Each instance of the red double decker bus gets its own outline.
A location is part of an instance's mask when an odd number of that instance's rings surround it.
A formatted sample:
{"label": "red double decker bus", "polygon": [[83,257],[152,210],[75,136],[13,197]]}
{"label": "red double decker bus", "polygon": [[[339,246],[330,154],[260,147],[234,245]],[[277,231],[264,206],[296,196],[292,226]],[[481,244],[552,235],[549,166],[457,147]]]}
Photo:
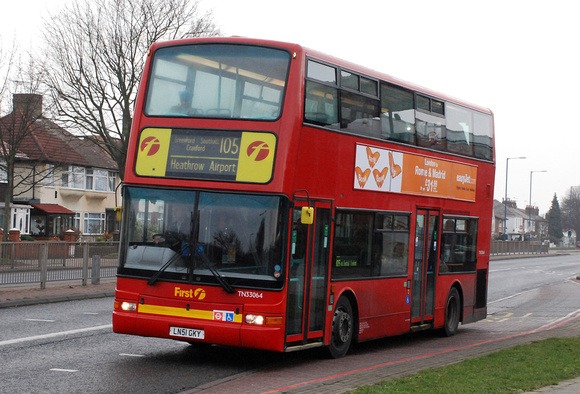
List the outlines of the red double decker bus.
{"label": "red double decker bus", "polygon": [[121,245],[113,324],[116,333],[169,338],[200,344],[218,344],[285,352],[320,346],[327,347],[333,357],[342,357],[354,343],[424,329],[438,329],[450,337],[460,325],[486,318],[494,170],[493,112],[294,44],[241,38],[207,38],[157,43],[151,46],[136,103],[124,179]]}

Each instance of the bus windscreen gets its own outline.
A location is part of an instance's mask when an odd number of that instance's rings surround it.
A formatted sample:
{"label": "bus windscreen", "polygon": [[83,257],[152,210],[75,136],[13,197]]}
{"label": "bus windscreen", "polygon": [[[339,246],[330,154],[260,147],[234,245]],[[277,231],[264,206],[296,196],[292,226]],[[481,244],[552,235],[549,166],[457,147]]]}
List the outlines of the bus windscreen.
{"label": "bus windscreen", "polygon": [[215,271],[232,285],[241,284],[255,287],[278,288],[283,286],[282,241],[284,202],[280,197],[151,189],[128,187],[124,195],[125,206],[130,210],[125,241],[129,243],[125,258],[121,260],[121,272],[138,272],[147,277],[160,276],[190,282],[192,277],[196,283],[215,281]]}
{"label": "bus windscreen", "polygon": [[274,120],[280,116],[290,61],[290,54],[283,50],[257,46],[217,44],[200,44],[198,45],[182,45],[159,48],[154,54],[144,112],[148,116],[224,118],[239,119]]}

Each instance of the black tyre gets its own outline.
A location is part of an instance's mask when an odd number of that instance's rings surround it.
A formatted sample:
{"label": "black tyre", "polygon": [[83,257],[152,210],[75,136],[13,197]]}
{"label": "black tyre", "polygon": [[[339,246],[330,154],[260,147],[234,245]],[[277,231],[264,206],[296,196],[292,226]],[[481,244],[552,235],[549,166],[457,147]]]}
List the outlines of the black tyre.
{"label": "black tyre", "polygon": [[333,358],[340,358],[346,355],[351,345],[354,331],[354,323],[352,307],[349,301],[346,297],[341,297],[336,305],[333,317],[331,340],[329,347],[329,352]]}
{"label": "black tyre", "polygon": [[458,329],[461,313],[461,302],[460,298],[459,293],[454,286],[450,291],[446,302],[445,313],[445,321],[444,326],[441,332],[443,335],[449,337],[455,335]]}

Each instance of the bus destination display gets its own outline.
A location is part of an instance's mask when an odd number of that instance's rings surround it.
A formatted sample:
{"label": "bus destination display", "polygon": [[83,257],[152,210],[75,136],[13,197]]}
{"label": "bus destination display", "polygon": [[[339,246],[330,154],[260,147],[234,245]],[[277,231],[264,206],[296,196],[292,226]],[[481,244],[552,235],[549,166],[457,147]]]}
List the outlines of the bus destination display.
{"label": "bus destination display", "polygon": [[184,179],[213,180],[231,182],[267,183],[271,180],[275,154],[276,140],[274,134],[239,131],[226,131],[187,129],[170,129],[148,128],[142,131],[138,148],[135,171],[136,175]]}

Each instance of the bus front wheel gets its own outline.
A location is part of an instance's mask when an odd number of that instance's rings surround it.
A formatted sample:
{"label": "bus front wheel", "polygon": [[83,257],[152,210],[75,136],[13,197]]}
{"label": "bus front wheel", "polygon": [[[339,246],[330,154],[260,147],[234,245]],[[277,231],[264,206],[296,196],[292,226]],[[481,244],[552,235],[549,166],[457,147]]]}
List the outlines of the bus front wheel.
{"label": "bus front wheel", "polygon": [[341,297],[336,306],[333,317],[332,324],[331,339],[329,349],[330,353],[333,358],[340,358],[346,355],[351,345],[354,327],[353,320],[354,322],[352,307],[349,301],[346,297]]}
{"label": "bus front wheel", "polygon": [[444,327],[441,331],[444,336],[449,337],[455,335],[458,329],[460,318],[461,312],[460,314],[461,302],[459,293],[455,287],[452,287],[450,291],[446,302]]}

